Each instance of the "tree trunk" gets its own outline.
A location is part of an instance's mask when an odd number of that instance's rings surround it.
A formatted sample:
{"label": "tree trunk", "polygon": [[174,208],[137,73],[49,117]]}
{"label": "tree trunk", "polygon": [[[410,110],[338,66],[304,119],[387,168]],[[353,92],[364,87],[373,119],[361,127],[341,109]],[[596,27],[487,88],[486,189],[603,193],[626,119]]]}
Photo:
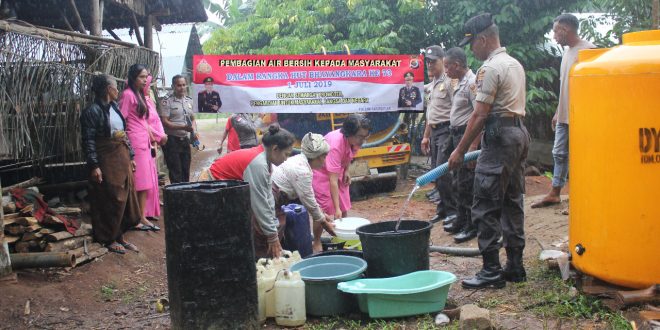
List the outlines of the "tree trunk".
{"label": "tree trunk", "polygon": [[[0,278],[9,275],[12,271],[10,260],[8,246],[6,242],[5,244],[4,237],[4,213],[2,207],[0,207]],[[1,182],[0,185],[0,192],[1,190]]]}
{"label": "tree trunk", "polygon": [[145,22],[144,29],[144,47],[148,48],[149,49],[153,49],[153,22],[154,18],[152,15],[148,15]]}

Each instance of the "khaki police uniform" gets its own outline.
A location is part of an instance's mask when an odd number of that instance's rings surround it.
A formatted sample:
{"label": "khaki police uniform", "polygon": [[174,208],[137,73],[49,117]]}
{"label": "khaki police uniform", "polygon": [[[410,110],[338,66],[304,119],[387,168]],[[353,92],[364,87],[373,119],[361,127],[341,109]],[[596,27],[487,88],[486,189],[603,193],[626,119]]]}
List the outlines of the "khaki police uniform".
{"label": "khaki police uniform", "polygon": [[[453,91],[452,106],[450,114],[450,140],[445,150],[445,154],[448,158],[458,145],[466,131],[467,123],[474,110],[476,94],[476,75],[469,69],[464,76],[457,84]],[[461,228],[465,232],[475,229],[471,220],[471,210],[473,199],[474,169],[469,167],[464,164],[460,169],[453,171],[452,176],[457,205],[457,217],[454,226]]]}
{"label": "khaki police uniform", "polygon": [[508,256],[511,249],[519,249],[520,255],[525,245],[523,197],[525,186],[523,173],[530,141],[530,137],[523,123],[525,112],[525,72],[521,64],[515,59],[508,55],[505,48],[501,47],[492,52],[477,73],[476,80],[476,101],[491,104],[492,108],[487,119],[482,140],[481,151],[475,171],[474,190],[474,199],[472,209],[472,219],[478,226],[478,244],[482,255],[496,254],[500,247],[497,242],[502,235]]}
{"label": "khaki police uniform", "polygon": [[[191,149],[190,145],[189,132],[184,130],[174,130],[165,128],[165,132],[168,136],[167,142],[163,147],[164,157],[168,168],[170,183],[189,182],[191,158]],[[183,98],[178,98],[173,95],[169,95],[161,101],[160,114],[161,117],[168,117],[169,121],[178,125],[191,125],[191,118],[193,111],[193,99],[185,95]]]}
{"label": "khaki police uniform", "polygon": [[[426,87],[430,90],[426,116],[427,122],[431,129],[430,141],[431,157],[431,164],[434,168],[446,162],[449,157],[444,151],[451,140],[449,129],[453,94],[452,89],[452,80],[444,74],[434,80]],[[445,175],[436,180],[436,188],[439,192],[440,200],[436,211],[442,218],[456,213],[456,202],[452,187],[452,177]]]}

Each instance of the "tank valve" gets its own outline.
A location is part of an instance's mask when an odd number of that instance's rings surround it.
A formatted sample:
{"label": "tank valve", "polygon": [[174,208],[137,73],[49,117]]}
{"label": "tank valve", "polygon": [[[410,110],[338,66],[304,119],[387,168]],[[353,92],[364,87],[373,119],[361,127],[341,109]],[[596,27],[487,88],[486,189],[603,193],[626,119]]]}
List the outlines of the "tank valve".
{"label": "tank valve", "polygon": [[575,251],[577,254],[578,255],[582,255],[586,250],[586,248],[581,244],[577,244],[575,247]]}

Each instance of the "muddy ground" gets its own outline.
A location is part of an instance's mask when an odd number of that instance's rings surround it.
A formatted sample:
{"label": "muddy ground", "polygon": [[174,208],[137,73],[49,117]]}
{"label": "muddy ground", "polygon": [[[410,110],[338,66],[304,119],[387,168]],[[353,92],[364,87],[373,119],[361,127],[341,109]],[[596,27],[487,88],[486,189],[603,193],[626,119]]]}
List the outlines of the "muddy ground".
{"label": "muddy ground", "polygon": [[[43,271],[37,270],[18,271],[18,284],[0,284],[0,329],[165,329],[169,328],[168,313],[157,314],[153,305],[156,299],[167,296],[164,232],[132,232],[127,233],[127,239],[138,246],[142,252],[123,255],[110,254],[78,268]],[[560,212],[567,207],[566,203],[545,209],[530,209],[528,205],[546,191],[550,181],[544,177],[527,177],[526,220],[527,246],[525,250],[525,261],[531,280],[524,284],[508,285],[504,290],[463,290],[458,282],[452,286],[449,298],[450,305],[473,303],[490,309],[498,325],[506,329],[520,329],[607,328],[614,327],[611,321],[590,312],[572,318],[570,309],[564,312],[552,305],[564,303],[561,299],[569,287],[557,280],[556,272],[547,270],[536,261],[542,245],[548,248],[565,248],[568,232],[568,217]],[[397,191],[373,196],[366,200],[355,202],[352,215],[365,217],[375,222],[397,218],[405,197],[412,187],[413,179],[399,180]],[[370,323],[366,320],[312,319],[307,323],[309,328],[425,328],[433,326],[432,315],[388,322]],[[200,120],[200,129],[206,150],[194,154],[192,179],[196,178],[200,169],[210,164],[217,155],[216,150],[219,131],[224,125],[224,120]],[[480,268],[481,262],[479,258],[454,257],[433,253],[431,257],[432,269],[451,271],[460,279],[473,275]],[[414,195],[404,219],[430,219],[436,207],[424,198],[427,187]],[[431,237],[433,245],[454,245],[452,238],[442,231],[441,226],[435,226]],[[477,242],[473,240],[459,246],[476,247]],[[29,301],[29,314],[25,309]],[[501,260],[506,260],[502,250]],[[266,327],[274,327],[271,321]],[[456,328],[456,322],[449,327]],[[164,226],[162,219],[158,224]]]}

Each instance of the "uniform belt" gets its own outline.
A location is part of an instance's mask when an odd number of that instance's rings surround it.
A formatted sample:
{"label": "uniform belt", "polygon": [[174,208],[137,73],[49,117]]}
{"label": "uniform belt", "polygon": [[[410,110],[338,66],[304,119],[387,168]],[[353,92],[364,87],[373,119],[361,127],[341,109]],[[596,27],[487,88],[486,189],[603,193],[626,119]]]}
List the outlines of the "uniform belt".
{"label": "uniform belt", "polygon": [[442,128],[448,126],[449,126],[450,122],[449,121],[445,121],[437,124],[430,124],[431,128],[433,129]]}
{"label": "uniform belt", "polygon": [[460,126],[450,126],[450,128],[449,129],[451,134],[463,134],[465,131],[467,127],[467,125],[462,125]]}
{"label": "uniform belt", "polygon": [[500,127],[517,127],[521,126],[522,121],[520,116],[499,116],[498,119]]}

